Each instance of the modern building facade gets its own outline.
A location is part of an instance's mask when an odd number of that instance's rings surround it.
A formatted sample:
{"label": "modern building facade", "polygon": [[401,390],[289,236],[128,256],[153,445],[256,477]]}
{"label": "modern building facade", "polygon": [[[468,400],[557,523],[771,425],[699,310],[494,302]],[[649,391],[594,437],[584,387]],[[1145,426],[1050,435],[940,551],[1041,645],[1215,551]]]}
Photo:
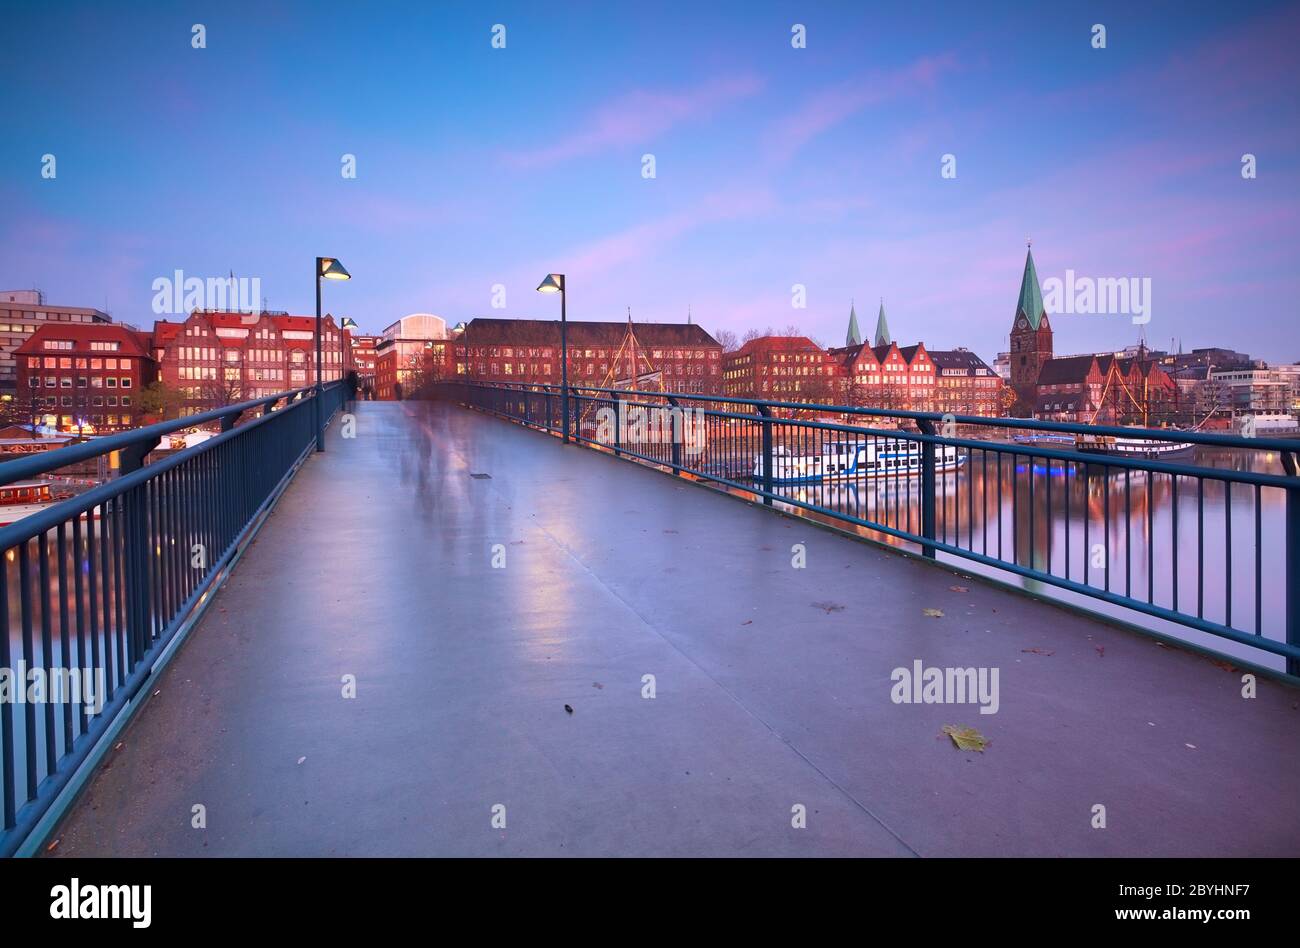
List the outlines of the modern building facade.
{"label": "modern building facade", "polygon": [[416,394],[429,384],[455,375],[454,344],[448,338],[445,319],[435,315],[419,313],[405,316],[388,326],[376,342],[374,353],[375,397],[384,400],[399,400]]}
{"label": "modern building facade", "polygon": [[48,305],[39,290],[0,290],[0,396],[16,396],[18,379],[15,351],[42,326],[48,323],[63,325],[109,325],[112,321],[109,315],[97,309],[90,308]]}

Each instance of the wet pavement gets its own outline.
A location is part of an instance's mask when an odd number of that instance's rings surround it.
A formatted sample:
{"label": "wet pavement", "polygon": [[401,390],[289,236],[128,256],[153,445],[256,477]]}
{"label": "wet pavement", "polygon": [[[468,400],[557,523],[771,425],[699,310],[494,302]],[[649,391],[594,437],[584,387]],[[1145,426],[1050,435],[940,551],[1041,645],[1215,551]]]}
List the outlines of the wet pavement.
{"label": "wet pavement", "polygon": [[[331,427],[327,451],[306,463],[218,597],[56,835],[55,855],[144,855],[1300,855],[1300,691],[1261,677],[1256,698],[1243,699],[1240,671],[1021,596],[489,416],[439,403],[359,403],[355,440]],[[893,670],[922,667],[997,669],[997,713],[981,714],[978,704],[895,703]],[[943,727],[974,727],[988,743],[983,753],[956,748]],[[807,567],[791,567],[800,543]]]}

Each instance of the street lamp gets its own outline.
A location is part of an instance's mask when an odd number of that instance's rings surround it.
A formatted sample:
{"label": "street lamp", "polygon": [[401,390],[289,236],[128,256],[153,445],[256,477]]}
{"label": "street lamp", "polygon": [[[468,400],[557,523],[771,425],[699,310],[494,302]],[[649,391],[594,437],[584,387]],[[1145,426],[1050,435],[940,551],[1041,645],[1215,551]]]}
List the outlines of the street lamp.
{"label": "street lamp", "polygon": [[567,444],[569,440],[569,390],[567,376],[567,332],[565,275],[552,273],[547,276],[537,288],[538,293],[559,293],[561,298],[561,362],[562,384],[562,441]]}
{"label": "street lamp", "polygon": [[322,398],[323,390],[321,290],[321,278],[336,280],[350,280],[350,274],[336,258],[316,257],[315,273],[316,305],[315,340],[316,357],[315,362],[315,372],[314,413],[316,433],[316,452],[324,451],[324,418],[322,408]]}

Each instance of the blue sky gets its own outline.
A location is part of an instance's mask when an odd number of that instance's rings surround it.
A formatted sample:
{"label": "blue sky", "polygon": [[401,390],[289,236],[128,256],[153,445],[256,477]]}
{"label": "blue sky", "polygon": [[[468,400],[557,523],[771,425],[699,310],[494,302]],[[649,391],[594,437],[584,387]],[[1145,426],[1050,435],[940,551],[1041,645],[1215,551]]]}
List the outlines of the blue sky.
{"label": "blue sky", "polygon": [[[1230,345],[1274,361],[1300,360],[1300,116],[1297,6],[1277,3],[872,4],[828,2],[658,3],[5,3],[8,40],[0,71],[5,133],[0,151],[0,287],[41,287],[52,302],[103,307],[143,328],[152,323],[153,279],[170,275],[259,277],[270,309],[311,312],[313,256],[338,255],[355,279],[326,287],[326,307],[375,332],[405,312],[434,311],[452,322],[477,316],[557,317],[557,300],[532,292],[548,270],[567,272],[571,318],[684,320],[688,309],[706,329],[797,326],[826,343],[841,342],[851,298],[867,331],[883,295],[896,339],[943,348],[966,344],[989,359],[1004,345],[1029,236],[1041,276],[1149,277],[1152,281],[1151,344]],[[1138,339],[1129,317],[1062,315],[1055,320],[1058,353],[1122,346]],[[807,49],[791,48],[791,24],[807,26]],[[1241,178],[1242,154],[1257,155],[1258,178]],[[207,48],[191,48],[192,24],[207,26]],[[1091,48],[1092,24],[1107,26],[1107,48]],[[41,155],[56,155],[57,178],[41,178]],[[341,177],[342,155],[356,155],[357,178]],[[793,284],[807,287],[807,308],[791,307]],[[940,177],[942,155],[956,156],[956,178]],[[492,49],[492,26],[505,25],[506,48]],[[506,308],[491,308],[494,284],[505,285]],[[641,177],[645,153],[655,155],[656,178]]]}

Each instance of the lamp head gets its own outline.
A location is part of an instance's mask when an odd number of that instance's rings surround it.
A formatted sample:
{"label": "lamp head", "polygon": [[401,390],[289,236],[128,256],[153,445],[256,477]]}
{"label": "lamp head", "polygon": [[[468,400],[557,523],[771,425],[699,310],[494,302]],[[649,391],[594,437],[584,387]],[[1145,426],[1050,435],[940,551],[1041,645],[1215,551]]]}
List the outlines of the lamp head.
{"label": "lamp head", "polygon": [[551,273],[547,276],[537,288],[537,292],[548,293],[562,292],[564,288],[564,275]]}
{"label": "lamp head", "polygon": [[320,269],[319,275],[327,279],[340,280],[349,280],[351,277],[340,261],[334,258],[321,258]]}

